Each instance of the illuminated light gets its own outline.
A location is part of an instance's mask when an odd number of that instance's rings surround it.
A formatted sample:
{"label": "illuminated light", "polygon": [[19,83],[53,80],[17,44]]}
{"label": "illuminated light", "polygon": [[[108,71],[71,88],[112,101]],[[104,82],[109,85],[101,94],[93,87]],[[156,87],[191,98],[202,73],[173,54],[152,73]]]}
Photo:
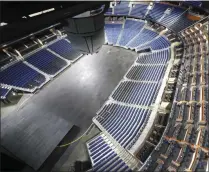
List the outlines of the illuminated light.
{"label": "illuminated light", "polygon": [[8,24],[8,23],[1,22],[0,25],[0,26],[4,26]]}
{"label": "illuminated light", "polygon": [[40,15],[44,13],[46,13],[56,10],[53,8],[46,10],[35,13],[29,15],[29,17],[34,17]]}

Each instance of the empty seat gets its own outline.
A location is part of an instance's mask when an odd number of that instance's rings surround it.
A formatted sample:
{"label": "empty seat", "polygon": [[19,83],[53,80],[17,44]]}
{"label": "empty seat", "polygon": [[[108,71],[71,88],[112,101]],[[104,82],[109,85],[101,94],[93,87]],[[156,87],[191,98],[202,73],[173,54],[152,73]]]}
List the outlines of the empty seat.
{"label": "empty seat", "polygon": [[114,168],[118,168],[118,170],[123,169],[130,170],[130,169],[122,159],[121,159],[110,145],[110,141],[104,136],[99,135],[94,138],[89,142],[87,144],[88,152],[93,164],[93,168],[92,166],[93,171],[97,172],[98,171],[110,171],[114,169]]}
{"label": "empty seat", "polygon": [[123,31],[122,32],[122,33],[119,43],[120,46],[124,46],[133,38],[140,32],[143,27],[145,23],[141,21],[129,20],[127,19],[125,22]]}
{"label": "empty seat", "polygon": [[158,36],[158,33],[155,32],[151,30],[147,29],[143,29],[139,34],[140,35],[136,36],[133,40],[132,38],[132,41],[127,44],[126,46],[130,48],[135,48],[150,41],[157,36]]}
{"label": "empty seat", "polygon": [[68,60],[74,61],[76,59],[80,56],[81,56],[81,53],[72,48],[72,47],[71,43],[70,43],[64,39],[60,40],[54,43],[47,47],[58,54],[63,57],[67,59]]}
{"label": "empty seat", "polygon": [[140,81],[157,81],[161,80],[164,76],[165,71],[166,67],[165,65],[135,65],[135,67],[134,65],[128,73],[127,73],[126,77],[129,79]]}
{"label": "empty seat", "polygon": [[33,89],[36,87],[38,87],[43,84],[46,80],[46,79],[44,76],[28,66],[22,62],[19,62],[9,67],[2,71],[1,70],[0,79],[0,83],[1,83],[17,87],[29,89]]}
{"label": "empty seat", "polygon": [[128,8],[129,2],[125,1],[121,1],[120,3],[116,3],[116,6],[114,8],[114,14],[117,15],[128,15],[129,13],[129,8],[130,10],[129,6]]}
{"label": "empty seat", "polygon": [[144,127],[145,126],[151,112],[151,110],[145,109],[135,108],[112,103],[104,106],[100,112],[98,113],[97,120],[108,132],[108,133],[124,147],[130,149],[133,144],[137,141]]}
{"label": "empty seat", "polygon": [[163,64],[167,63],[167,62],[170,58],[170,51],[168,48],[167,50],[157,51],[150,53],[144,53],[139,56],[136,62],[140,64]]}
{"label": "empty seat", "polygon": [[0,93],[1,96],[1,99],[5,99],[9,93],[11,89],[3,88],[1,86],[0,91],[1,95]]}
{"label": "empty seat", "polygon": [[115,45],[117,42],[120,32],[122,28],[122,24],[119,24],[113,23],[111,24],[105,24],[105,31],[107,39],[107,41],[110,45],[111,44]]}
{"label": "empty seat", "polygon": [[152,41],[144,45],[137,47],[137,51],[145,49],[150,48],[153,50],[157,50],[164,49],[168,48],[170,45],[170,43],[165,37],[161,36],[159,37],[156,39],[155,39]]}
{"label": "empty seat", "polygon": [[146,4],[136,4],[132,7],[130,15],[132,16],[136,16],[139,17],[144,18],[147,11],[147,9],[148,5]]}
{"label": "empty seat", "polygon": [[113,99],[117,101],[126,103],[131,104],[147,106],[149,106],[153,103],[155,102],[154,95],[158,93],[159,88],[160,84],[159,85],[155,83],[146,83],[140,82],[124,81],[125,82],[121,82],[119,86],[114,92],[112,96]]}
{"label": "empty seat", "polygon": [[45,49],[43,49],[39,51],[32,55],[27,58],[26,59],[27,62],[38,68],[44,72],[48,74],[53,75],[57,74],[60,70],[67,66],[67,62],[58,57]]}

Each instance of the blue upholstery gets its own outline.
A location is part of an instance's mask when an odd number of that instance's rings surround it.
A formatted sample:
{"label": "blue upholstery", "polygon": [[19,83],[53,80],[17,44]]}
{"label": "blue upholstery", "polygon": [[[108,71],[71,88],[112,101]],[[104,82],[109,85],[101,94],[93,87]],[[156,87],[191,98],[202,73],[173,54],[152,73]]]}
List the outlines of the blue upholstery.
{"label": "blue upholstery", "polygon": [[148,15],[145,17],[151,19],[155,21],[159,20],[164,14],[164,12],[165,12],[167,8],[171,8],[171,6],[166,4],[155,3],[153,9],[150,10]]}
{"label": "blue upholstery", "polygon": [[67,65],[67,62],[66,62],[53,54],[45,49],[43,49],[30,56],[25,60],[30,63],[44,72],[48,74],[54,75],[55,74]]}
{"label": "blue upholstery", "polygon": [[130,10],[129,6],[128,8],[129,2],[125,1],[126,2],[122,1],[118,4],[117,2],[116,5],[114,8],[114,14],[117,15],[128,15],[129,13],[129,8]]}
{"label": "blue upholstery", "polygon": [[170,55],[170,51],[168,49],[166,50],[161,51],[157,51],[150,53],[145,53],[139,56],[139,57],[136,62],[142,64],[163,64],[167,63],[167,62],[169,59]]}
{"label": "blue upholstery", "polygon": [[148,5],[142,4],[135,4],[132,8],[130,15],[133,16],[141,17],[141,18],[145,17],[145,13],[146,15]]}
{"label": "blue upholstery", "polygon": [[105,14],[110,15],[111,15],[113,10],[111,9],[113,8],[108,8],[108,9]]}
{"label": "blue upholstery", "polygon": [[135,65],[137,66],[133,66],[129,72],[127,73],[126,77],[129,79],[141,81],[160,81],[163,77],[165,72],[166,66],[164,65],[141,65],[143,66],[139,65]]}
{"label": "blue upholstery", "polygon": [[123,81],[125,82],[121,82],[119,86],[114,92],[112,96],[113,99],[120,102],[131,104],[148,106],[155,102],[154,95],[155,94],[157,93],[159,89],[159,85],[155,83],[146,83],[140,82],[138,83],[130,81]]}
{"label": "blue upholstery", "polygon": [[170,45],[170,43],[165,37],[161,36],[159,38],[155,39],[149,43],[145,45],[141,46],[138,48],[136,49],[139,50],[145,49],[149,47],[153,50],[156,50],[168,48]]}
{"label": "blue upholstery", "polygon": [[130,170],[131,171],[130,169],[123,161],[115,152],[106,142],[102,136],[98,136],[95,138],[87,144],[88,150],[89,150],[89,154],[93,162],[93,171],[97,172],[98,171],[109,171],[114,169],[115,170],[122,170],[126,171]]}
{"label": "blue upholstery", "polygon": [[97,119],[100,124],[106,129],[111,136],[115,139],[125,148],[130,148],[130,146],[133,146],[135,140],[136,141],[137,140],[141,133],[140,131],[145,124],[146,126],[146,123],[151,112],[151,110],[135,108],[116,104],[111,103],[104,106],[102,110],[98,113]]}
{"label": "blue upholstery", "polygon": [[202,2],[198,0],[184,0],[183,3],[186,4],[193,6],[201,7],[202,6]]}
{"label": "blue upholstery", "polygon": [[195,21],[188,19],[187,15],[189,14],[187,13],[185,13],[179,17],[177,21],[176,19],[176,23],[175,21],[170,27],[173,31],[178,32],[179,32],[184,29],[188,27],[198,21]]}
{"label": "blue upholstery", "polygon": [[109,44],[111,44],[115,45],[117,43],[118,37],[122,28],[122,24],[118,24],[112,23],[114,24],[105,24],[105,31],[107,38]]}
{"label": "blue upholstery", "polygon": [[130,20],[127,19],[125,22],[123,31],[121,37],[120,42],[119,40],[119,45],[121,46],[125,46],[128,42],[138,34],[143,27],[145,23],[140,21]]}
{"label": "blue upholstery", "polygon": [[54,43],[47,47],[49,48],[53,51],[60,55],[61,56],[69,60],[73,60],[77,58],[77,57],[81,55],[81,53],[72,48],[72,47],[71,43],[70,43],[64,39],[60,40]]}
{"label": "blue upholstery", "polygon": [[140,45],[144,44],[149,41],[150,41],[157,36],[158,36],[158,33],[155,32],[151,30],[145,29],[143,29],[138,36],[137,36],[130,42],[126,45],[127,47],[132,48],[138,47]]}
{"label": "blue upholstery", "polygon": [[19,62],[7,68],[0,73],[0,83],[1,83],[13,86],[25,88],[31,89],[35,87],[36,86],[40,86],[44,81],[45,83],[45,78],[44,76],[33,69],[26,65],[22,62]]}
{"label": "blue upholstery", "polygon": [[5,99],[9,93],[10,91],[10,89],[4,88],[1,87],[0,90],[1,95],[0,93],[1,97],[1,99]]}
{"label": "blue upholstery", "polygon": [[163,17],[163,19],[159,22],[162,24],[168,27],[169,26],[174,22],[175,22],[175,21],[184,11],[184,9],[176,7],[173,7],[171,12],[168,16],[167,13],[165,17]]}

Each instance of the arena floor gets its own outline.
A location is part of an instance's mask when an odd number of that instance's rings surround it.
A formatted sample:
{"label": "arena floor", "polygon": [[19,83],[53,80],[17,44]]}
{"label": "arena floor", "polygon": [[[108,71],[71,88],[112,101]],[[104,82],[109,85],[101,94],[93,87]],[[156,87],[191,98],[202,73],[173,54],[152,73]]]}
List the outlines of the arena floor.
{"label": "arena floor", "polygon": [[[50,112],[57,116],[63,120],[73,124],[74,126],[60,143],[66,143],[73,140],[78,137],[89,127],[92,122],[92,117],[94,117],[96,113],[122,78],[137,57],[136,53],[122,48],[105,45],[101,49],[98,54],[88,55],[83,57],[76,62],[52,81],[47,84],[43,89],[25,102],[23,107],[14,113],[11,114],[16,115],[19,113],[23,114],[30,112],[28,115],[40,114]],[[70,157],[72,152],[75,154],[75,148],[78,142],[68,147],[62,148],[56,148],[42,166],[41,165],[40,171],[48,171],[52,169],[55,163],[56,169],[60,169]],[[33,171],[31,168],[27,167],[22,171]],[[45,137],[53,137],[53,135],[49,135]],[[32,110],[29,109],[33,106]]]}

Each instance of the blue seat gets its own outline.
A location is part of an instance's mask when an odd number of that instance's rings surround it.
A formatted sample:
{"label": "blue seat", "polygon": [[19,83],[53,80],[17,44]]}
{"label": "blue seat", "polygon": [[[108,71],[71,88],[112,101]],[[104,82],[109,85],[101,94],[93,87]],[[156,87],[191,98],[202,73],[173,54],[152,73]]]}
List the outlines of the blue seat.
{"label": "blue seat", "polygon": [[147,29],[143,29],[138,36],[137,36],[133,39],[131,39],[133,40],[126,45],[126,46],[130,48],[135,48],[150,41],[156,37],[157,35],[158,37],[158,33],[155,32],[151,30]]}
{"label": "blue seat", "polygon": [[124,27],[119,44],[120,46],[124,46],[133,38],[140,32],[143,27],[145,23],[141,21],[129,20],[127,19],[125,22]]}
{"label": "blue seat", "polygon": [[132,8],[130,15],[131,16],[135,16],[139,17],[144,18],[147,11],[147,9],[148,5],[144,4],[135,4]]}
{"label": "blue seat", "polygon": [[114,8],[114,14],[117,15],[128,15],[129,13],[130,8],[128,7],[129,3],[130,2],[125,1],[121,1],[120,3],[116,3],[116,6]]}
{"label": "blue seat", "polygon": [[64,39],[63,39],[61,40],[60,40],[48,46],[48,48],[55,52],[61,56],[67,59],[68,60],[72,60],[72,61],[79,57],[82,54],[74,49],[73,48],[71,44],[72,43],[70,43]]}
{"label": "blue seat", "polygon": [[170,58],[170,50],[168,49],[165,50],[157,51],[150,53],[145,53],[139,56],[139,57],[136,62],[140,64],[163,64],[167,63],[167,62]]}
{"label": "blue seat", "polygon": [[97,120],[108,132],[112,137],[116,140],[125,148],[129,148],[130,144],[137,140],[137,139],[140,135],[139,130],[145,125],[151,111],[149,110],[142,109],[125,106],[112,103],[108,104],[103,107],[104,108],[112,114],[110,115],[106,115],[108,114],[104,112],[106,111],[100,111],[98,114],[100,117],[97,118]]}
{"label": "blue seat", "polygon": [[27,62],[38,68],[44,72],[48,74],[53,75],[57,73],[59,71],[66,66],[67,66],[67,62],[58,57],[45,49],[43,49],[30,56],[26,59]]}
{"label": "blue seat", "polygon": [[1,87],[0,90],[1,88],[0,94],[1,92],[0,96],[1,94],[1,99],[5,99],[6,98],[10,91],[10,89],[4,88]]}
{"label": "blue seat", "polygon": [[45,78],[44,76],[33,69],[26,65],[22,62],[19,62],[9,67],[2,71],[1,70],[0,79],[0,83],[23,88],[32,89],[36,87],[36,86],[40,86],[44,81],[45,83]]}
{"label": "blue seat", "polygon": [[111,24],[105,24],[105,31],[108,43],[111,44],[115,45],[116,44],[120,33],[122,28],[122,24],[119,24],[113,23]]}

